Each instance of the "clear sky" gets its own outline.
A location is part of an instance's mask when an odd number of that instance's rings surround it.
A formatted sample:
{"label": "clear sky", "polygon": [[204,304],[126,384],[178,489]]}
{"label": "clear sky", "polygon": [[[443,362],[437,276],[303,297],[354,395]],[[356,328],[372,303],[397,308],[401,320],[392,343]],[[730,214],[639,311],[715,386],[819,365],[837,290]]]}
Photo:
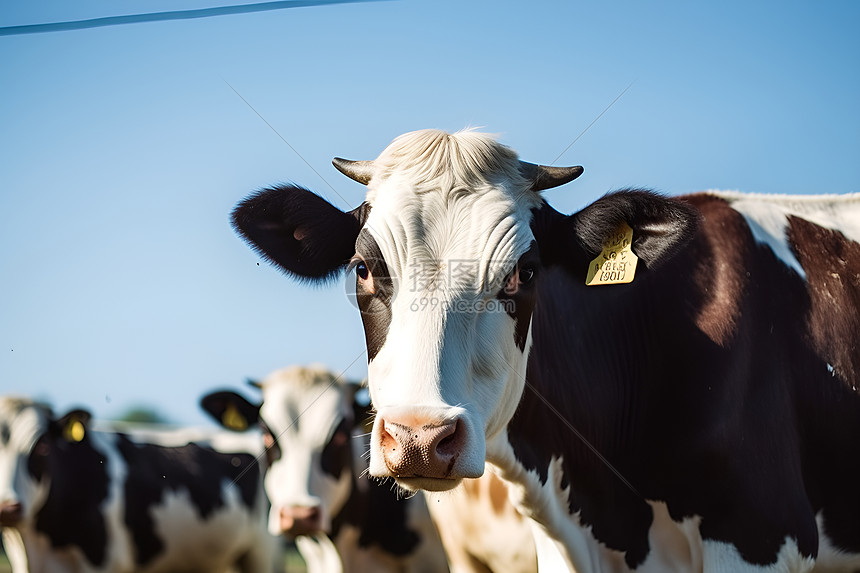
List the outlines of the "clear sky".
{"label": "clear sky", "polygon": [[[310,187],[344,209],[360,204],[364,189],[333,170],[332,156],[371,160],[399,133],[430,127],[454,130],[471,126],[495,133],[529,162],[584,165],[583,177],[545,195],[558,210],[572,212],[611,189],[640,185],[672,194],[715,188],[767,193],[843,193],[860,191],[860,2],[850,1],[603,2],[392,0],[37,34],[0,37],[0,389],[49,399],[59,410],[83,404],[100,417],[116,416],[135,403],[153,405],[177,423],[201,424],[199,395],[218,386],[241,387],[244,380],[293,363],[321,362],[359,379],[367,369],[359,314],[346,300],[343,283],[313,290],[292,282],[261,262],[228,225],[229,211],[248,193],[276,182],[295,181]],[[7,0],[0,4],[0,27],[227,4],[216,0],[44,1]],[[238,96],[236,91],[281,135],[288,145]],[[630,85],[629,89],[583,134],[585,129]]]}

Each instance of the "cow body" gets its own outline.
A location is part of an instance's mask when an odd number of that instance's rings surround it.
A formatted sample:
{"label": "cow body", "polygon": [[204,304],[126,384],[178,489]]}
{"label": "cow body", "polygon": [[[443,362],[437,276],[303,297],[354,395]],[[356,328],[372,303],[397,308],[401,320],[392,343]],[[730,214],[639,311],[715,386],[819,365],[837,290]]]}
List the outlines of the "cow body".
{"label": "cow body", "polygon": [[492,472],[486,472],[481,478],[464,480],[460,486],[448,493],[425,493],[432,518],[438,529],[453,573],[481,573],[494,572],[517,573],[534,573],[537,569],[536,553],[530,521],[520,514],[510,502],[506,484]]}
{"label": "cow body", "polygon": [[86,412],[77,411],[57,420],[46,406],[25,399],[5,398],[0,399],[0,431],[3,437],[3,486],[0,513],[5,545],[15,572],[44,573],[83,572],[137,573],[242,571],[267,573],[272,570],[274,542],[265,529],[266,502],[259,467],[253,455],[245,453],[221,453],[192,443],[173,448],[138,442],[121,433],[90,430]]}
{"label": "cow body", "polygon": [[366,479],[368,439],[362,425],[366,415],[363,407],[354,400],[359,385],[346,383],[321,366],[287,368],[274,372],[257,384],[263,395],[262,404],[253,404],[240,395],[229,391],[214,392],[202,399],[203,408],[221,424],[234,429],[243,429],[258,425],[262,428],[270,462],[265,481],[271,503],[269,529],[272,534],[293,536],[310,572],[326,573],[339,570],[360,572],[365,571],[431,573],[447,570],[444,552],[421,495],[403,500],[396,490]]}
{"label": "cow body", "polygon": [[[612,193],[568,217],[550,208],[536,191],[577,176],[520,162],[514,153],[482,134],[427,132],[402,135],[373,162],[335,161],[340,170],[369,186],[366,204],[343,214],[297,188],[271,189],[249,198],[234,213],[234,225],[259,251],[286,271],[303,277],[325,278],[352,259],[368,347],[370,392],[377,413],[371,438],[371,475],[394,477],[406,489],[447,490],[482,472],[485,459],[507,481],[520,512],[534,520],[540,567],[565,566],[581,573],[603,571],[851,571],[860,568],[860,496],[851,481],[860,469],[860,197],[776,197],[707,193],[672,199],[636,189]],[[585,286],[589,269],[617,269],[615,255],[639,257],[632,283]],[[622,255],[603,248],[630,228],[632,248]],[[311,225],[339,231],[320,249]]]}

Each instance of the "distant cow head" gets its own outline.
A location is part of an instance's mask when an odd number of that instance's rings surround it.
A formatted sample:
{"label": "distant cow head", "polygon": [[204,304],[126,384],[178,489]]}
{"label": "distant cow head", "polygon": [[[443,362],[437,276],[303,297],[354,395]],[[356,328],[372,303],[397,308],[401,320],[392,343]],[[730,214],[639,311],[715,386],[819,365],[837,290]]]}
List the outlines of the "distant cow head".
{"label": "distant cow head", "polygon": [[[48,495],[53,467],[63,464],[62,460],[67,457],[74,457],[78,449],[87,442],[88,425],[90,414],[82,410],[73,410],[57,419],[48,406],[25,398],[0,397],[0,527],[16,527],[33,520],[37,511],[44,503]],[[77,476],[70,476],[65,482],[73,483]]]}
{"label": "distant cow head", "polygon": [[374,162],[335,160],[335,167],[368,187],[366,202],[351,212],[342,212],[305,189],[289,185],[261,191],[242,202],[232,214],[235,228],[258,252],[289,274],[308,280],[326,280],[348,266],[355,270],[357,299],[366,333],[370,395],[377,413],[371,436],[370,475],[395,478],[406,489],[447,490],[464,478],[482,475],[488,441],[499,435],[513,416],[524,388],[532,314],[542,273],[549,266],[562,265],[583,276],[605,240],[625,222],[634,228],[634,250],[646,267],[653,264],[689,234],[689,226],[674,224],[690,219],[683,206],[670,200],[654,201],[654,195],[631,193],[608,196],[575,215],[565,216],[549,207],[538,192],[574,180],[583,168],[547,168],[519,161],[515,152],[486,135],[469,131],[452,134],[431,130],[406,134],[396,139]]}
{"label": "distant cow head", "polygon": [[330,532],[332,516],[337,514],[348,498],[352,477],[352,457],[351,430],[355,423],[354,400],[357,385],[340,381],[335,375],[321,367],[291,367],[274,372],[255,385],[263,392],[262,404],[253,404],[237,393],[228,391],[215,392],[202,399],[201,406],[221,424],[231,430],[243,430],[256,424],[261,428],[270,466],[265,479],[266,490],[272,505],[268,527],[273,534],[303,535]]}

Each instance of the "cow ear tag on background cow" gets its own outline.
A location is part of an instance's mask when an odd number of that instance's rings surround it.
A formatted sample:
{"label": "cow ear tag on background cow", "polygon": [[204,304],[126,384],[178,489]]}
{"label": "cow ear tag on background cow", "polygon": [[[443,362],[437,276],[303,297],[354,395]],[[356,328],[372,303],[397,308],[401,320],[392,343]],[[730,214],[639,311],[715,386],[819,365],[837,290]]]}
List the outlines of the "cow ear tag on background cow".
{"label": "cow ear tag on background cow", "polygon": [[244,416],[239,412],[235,405],[231,404],[228,404],[225,409],[222,415],[222,422],[224,426],[231,430],[238,431],[245,431],[248,427],[248,423]]}
{"label": "cow ear tag on background cow", "polygon": [[633,281],[638,258],[632,251],[633,230],[628,224],[624,223],[604,242],[602,252],[590,263],[585,283],[590,286],[616,284],[625,284]]}
{"label": "cow ear tag on background cow", "polygon": [[76,417],[72,417],[66,424],[63,430],[63,436],[66,441],[73,442],[80,442],[84,439],[86,432],[84,424],[81,420]]}

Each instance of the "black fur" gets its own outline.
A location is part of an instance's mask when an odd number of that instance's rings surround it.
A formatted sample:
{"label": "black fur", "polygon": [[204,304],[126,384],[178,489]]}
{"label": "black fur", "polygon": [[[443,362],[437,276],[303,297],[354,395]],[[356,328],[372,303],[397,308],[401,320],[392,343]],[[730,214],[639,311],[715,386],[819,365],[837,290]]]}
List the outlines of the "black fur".
{"label": "black fur", "polygon": [[235,230],[259,255],[291,276],[315,282],[333,279],[345,268],[353,254],[356,237],[362,226],[369,208],[365,203],[346,214],[320,197],[304,188],[293,185],[282,185],[260,191],[243,200],[232,212],[231,221]]}
{"label": "black fur", "polygon": [[128,474],[124,490],[126,503],[125,522],[129,528],[137,551],[136,560],[137,565],[147,565],[162,552],[165,544],[155,531],[151,508],[163,502],[166,492],[186,491],[201,519],[205,519],[215,511],[223,507],[222,488],[225,480],[229,480],[239,488],[242,500],[247,507],[252,508],[256,500],[260,481],[259,465],[252,455],[244,453],[221,453],[192,443],[182,447],[163,447],[147,444],[137,444],[120,435],[118,449],[128,465]]}
{"label": "black fur", "polygon": [[[106,458],[92,446],[88,430],[80,441],[68,441],[63,435],[64,424],[59,421],[51,421],[48,432],[40,438],[28,459],[28,471],[37,480],[49,480],[50,486],[47,499],[36,515],[35,528],[47,536],[53,548],[77,546],[92,565],[97,567],[104,564],[106,558],[107,528],[100,506],[108,496],[109,480]],[[82,417],[83,423],[90,419],[87,415]],[[60,420],[65,423],[69,415]],[[78,413],[84,411],[73,411],[70,415]]]}

